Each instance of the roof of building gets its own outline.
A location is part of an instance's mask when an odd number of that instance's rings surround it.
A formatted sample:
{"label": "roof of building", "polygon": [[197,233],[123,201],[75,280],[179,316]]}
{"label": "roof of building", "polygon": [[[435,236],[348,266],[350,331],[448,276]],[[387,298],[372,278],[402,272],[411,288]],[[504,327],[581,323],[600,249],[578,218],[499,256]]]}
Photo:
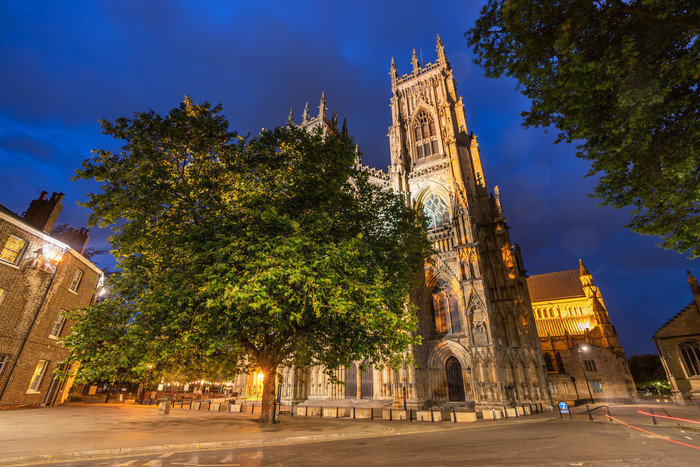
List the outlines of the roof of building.
{"label": "roof of building", "polygon": [[585,296],[580,278],[580,269],[567,270],[530,276],[527,280],[530,296],[532,302],[537,302],[560,299],[580,297]]}

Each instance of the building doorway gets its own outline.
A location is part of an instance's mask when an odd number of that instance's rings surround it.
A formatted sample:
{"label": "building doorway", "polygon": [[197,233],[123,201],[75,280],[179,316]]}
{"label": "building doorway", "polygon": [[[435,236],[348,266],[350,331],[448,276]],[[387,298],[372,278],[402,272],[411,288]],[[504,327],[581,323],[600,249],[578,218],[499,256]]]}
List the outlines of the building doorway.
{"label": "building doorway", "polygon": [[357,367],[354,362],[350,367],[346,369],[346,374],[345,397],[347,398],[353,398],[353,399],[357,397]]}
{"label": "building doorway", "polygon": [[369,399],[373,398],[373,368],[367,361],[365,363],[366,368],[364,372],[361,376],[361,399]]}
{"label": "building doorway", "polygon": [[449,401],[465,401],[465,396],[463,378],[461,365],[455,357],[450,357],[447,361],[445,366],[446,368],[446,372],[448,391],[448,395]]}

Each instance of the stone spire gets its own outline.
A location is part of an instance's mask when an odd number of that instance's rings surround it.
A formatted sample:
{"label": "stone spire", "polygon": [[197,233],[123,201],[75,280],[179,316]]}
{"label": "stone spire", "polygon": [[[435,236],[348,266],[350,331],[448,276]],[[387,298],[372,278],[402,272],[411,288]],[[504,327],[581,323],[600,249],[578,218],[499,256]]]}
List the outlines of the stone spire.
{"label": "stone spire", "polygon": [[418,59],[417,53],[416,53],[415,49],[413,49],[412,58],[413,74],[417,74],[419,70],[421,65]]}
{"label": "stone spire", "polygon": [[442,65],[444,65],[449,68],[450,66],[445,54],[444,45],[438,33],[437,35],[436,47],[438,58],[438,63]]}
{"label": "stone spire", "polygon": [[309,105],[308,101],[307,101],[304,109],[302,119],[302,123],[306,123],[309,119]]}
{"label": "stone spire", "polygon": [[579,271],[579,273],[580,277],[587,276],[591,276],[590,272],[587,269],[584,264],[583,264],[581,259],[579,259],[580,266]]}
{"label": "stone spire", "polygon": [[686,271],[688,278],[688,283],[691,289],[692,294],[700,309],[700,286],[696,278],[692,275],[690,271]]}
{"label": "stone spire", "polygon": [[289,115],[287,120],[287,124],[290,126],[293,126],[294,124],[294,112],[293,105],[290,110]]}
{"label": "stone spire", "polygon": [[583,263],[581,259],[579,259],[580,266],[579,267],[579,278],[583,286],[587,296],[591,296],[595,292],[593,289],[593,281],[592,276]]}
{"label": "stone spire", "polygon": [[392,57],[391,60],[390,72],[389,72],[391,79],[392,84],[392,88],[395,87],[395,86],[398,76],[397,68],[395,62],[394,57]]}
{"label": "stone spire", "polygon": [[337,110],[334,108],[332,116],[331,125],[331,126],[337,130],[338,121]]}
{"label": "stone spire", "polygon": [[342,129],[341,133],[343,137],[348,137],[348,131],[347,122],[345,118],[344,118],[343,122]]}
{"label": "stone spire", "polygon": [[322,94],[319,106],[319,112],[318,117],[319,115],[320,122],[323,122],[324,117],[325,118],[327,106],[326,108],[326,100],[325,91],[323,91]]}

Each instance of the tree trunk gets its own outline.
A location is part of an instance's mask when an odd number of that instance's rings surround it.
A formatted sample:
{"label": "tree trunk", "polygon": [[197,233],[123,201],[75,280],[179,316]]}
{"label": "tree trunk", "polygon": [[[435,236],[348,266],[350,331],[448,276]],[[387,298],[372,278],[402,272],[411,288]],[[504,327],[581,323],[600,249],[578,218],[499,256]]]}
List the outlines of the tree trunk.
{"label": "tree trunk", "polygon": [[264,425],[269,425],[273,424],[274,420],[275,403],[276,393],[275,386],[277,370],[277,366],[266,368],[264,375],[263,383],[262,402],[260,422]]}

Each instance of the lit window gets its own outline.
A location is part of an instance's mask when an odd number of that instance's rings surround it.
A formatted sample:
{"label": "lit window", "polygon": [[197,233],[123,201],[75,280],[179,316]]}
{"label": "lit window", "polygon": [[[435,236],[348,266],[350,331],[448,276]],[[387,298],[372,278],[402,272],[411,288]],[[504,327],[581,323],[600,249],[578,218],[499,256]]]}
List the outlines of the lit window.
{"label": "lit window", "polygon": [[599,381],[591,381],[590,384],[592,393],[601,393],[603,392],[602,383]]}
{"label": "lit window", "polygon": [[433,294],[432,308],[436,332],[450,334],[461,332],[461,325],[460,316],[457,298],[454,294],[450,286],[441,281],[440,286],[434,289]]}
{"label": "lit window", "polygon": [[0,375],[2,375],[3,370],[9,359],[8,355],[1,355],[0,353]]}
{"label": "lit window", "polygon": [[83,271],[79,269],[75,271],[72,281],[69,287],[69,290],[73,292],[77,292],[79,286],[83,275]]}
{"label": "lit window", "polygon": [[43,378],[45,373],[48,366],[48,360],[39,360],[38,364],[32,377],[27,393],[39,393],[39,389]]}
{"label": "lit window", "polygon": [[417,160],[419,159],[430,156],[438,153],[438,147],[434,119],[425,111],[423,110],[418,113],[413,125],[413,131],[415,142]]}
{"label": "lit window", "polygon": [[57,339],[60,337],[65,323],[66,322],[66,318],[62,316],[64,311],[60,311],[53,325],[50,333],[48,337],[50,338]]}
{"label": "lit window", "polygon": [[425,216],[428,217],[428,228],[431,229],[441,227],[442,225],[450,222],[450,217],[447,206],[444,200],[432,193],[423,202]]}
{"label": "lit window", "polygon": [[8,262],[12,264],[17,264],[21,258],[21,255],[27,243],[26,241],[22,239],[12,235],[11,234],[8,240],[7,240],[3,249],[0,255],[0,260]]}
{"label": "lit window", "polygon": [[700,342],[697,341],[683,342],[679,347],[684,362],[687,370],[688,377],[700,375]]}

